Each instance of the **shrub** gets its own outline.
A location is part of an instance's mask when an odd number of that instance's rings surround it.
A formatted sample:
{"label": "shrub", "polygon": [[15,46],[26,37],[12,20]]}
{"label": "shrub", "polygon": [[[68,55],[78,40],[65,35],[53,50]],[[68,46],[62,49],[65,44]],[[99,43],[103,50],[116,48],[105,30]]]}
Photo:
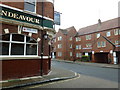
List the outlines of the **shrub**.
{"label": "shrub", "polygon": [[90,57],[85,55],[82,56],[82,61],[88,62],[90,59]]}

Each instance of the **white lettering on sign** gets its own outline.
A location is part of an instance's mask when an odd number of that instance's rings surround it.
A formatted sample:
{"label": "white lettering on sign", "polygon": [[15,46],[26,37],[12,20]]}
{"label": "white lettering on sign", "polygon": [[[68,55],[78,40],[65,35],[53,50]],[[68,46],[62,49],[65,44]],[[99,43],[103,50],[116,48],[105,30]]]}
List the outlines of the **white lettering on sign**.
{"label": "white lettering on sign", "polygon": [[34,33],[38,33],[38,30],[36,29],[31,28],[23,27],[23,31],[25,32]]}

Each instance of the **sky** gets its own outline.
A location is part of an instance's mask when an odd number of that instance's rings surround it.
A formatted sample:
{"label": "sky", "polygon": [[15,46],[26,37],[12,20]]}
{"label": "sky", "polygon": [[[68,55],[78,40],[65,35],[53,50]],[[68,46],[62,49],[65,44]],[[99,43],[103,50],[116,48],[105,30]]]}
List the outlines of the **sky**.
{"label": "sky", "polygon": [[59,28],[63,29],[68,28],[72,26],[74,26],[75,27],[77,31],[81,28],[92,25],[98,23],[98,19],[101,19],[102,22],[108,20],[115,18],[119,17],[118,16],[118,3],[120,0],[55,0],[54,5],[55,11],[57,11],[61,13],[61,24],[60,26],[56,25],[55,28],[57,32]]}

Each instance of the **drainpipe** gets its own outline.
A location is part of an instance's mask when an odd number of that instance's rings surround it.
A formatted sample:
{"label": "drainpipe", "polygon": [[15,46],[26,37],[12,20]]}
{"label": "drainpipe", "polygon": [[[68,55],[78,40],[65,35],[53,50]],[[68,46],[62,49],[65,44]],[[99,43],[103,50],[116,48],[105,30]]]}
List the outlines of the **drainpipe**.
{"label": "drainpipe", "polygon": [[41,76],[43,76],[43,42],[44,44],[43,39],[44,41],[43,34],[43,29],[44,31],[43,24],[43,17],[44,13],[43,15],[44,11],[43,13],[44,9],[44,7],[43,3],[44,5],[43,0],[42,1],[42,20],[41,27],[42,25],[41,36]]}

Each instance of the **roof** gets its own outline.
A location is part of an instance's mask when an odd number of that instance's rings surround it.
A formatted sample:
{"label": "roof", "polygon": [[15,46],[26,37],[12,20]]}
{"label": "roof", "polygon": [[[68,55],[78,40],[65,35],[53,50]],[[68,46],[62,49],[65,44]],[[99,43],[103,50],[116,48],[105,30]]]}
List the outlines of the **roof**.
{"label": "roof", "polygon": [[118,19],[120,19],[120,17],[118,18],[113,19],[103,22],[100,23],[100,22],[97,24],[96,24],[89,26],[79,29],[78,34],[78,35],[82,35],[92,33],[106,30],[114,28],[117,28],[118,26]]}
{"label": "roof", "polygon": [[75,29],[73,25],[72,27],[71,27],[64,29],[58,29],[64,34],[68,34],[69,31]]}
{"label": "roof", "polygon": [[63,34],[67,34],[68,33],[67,30],[63,29],[59,29]]}

